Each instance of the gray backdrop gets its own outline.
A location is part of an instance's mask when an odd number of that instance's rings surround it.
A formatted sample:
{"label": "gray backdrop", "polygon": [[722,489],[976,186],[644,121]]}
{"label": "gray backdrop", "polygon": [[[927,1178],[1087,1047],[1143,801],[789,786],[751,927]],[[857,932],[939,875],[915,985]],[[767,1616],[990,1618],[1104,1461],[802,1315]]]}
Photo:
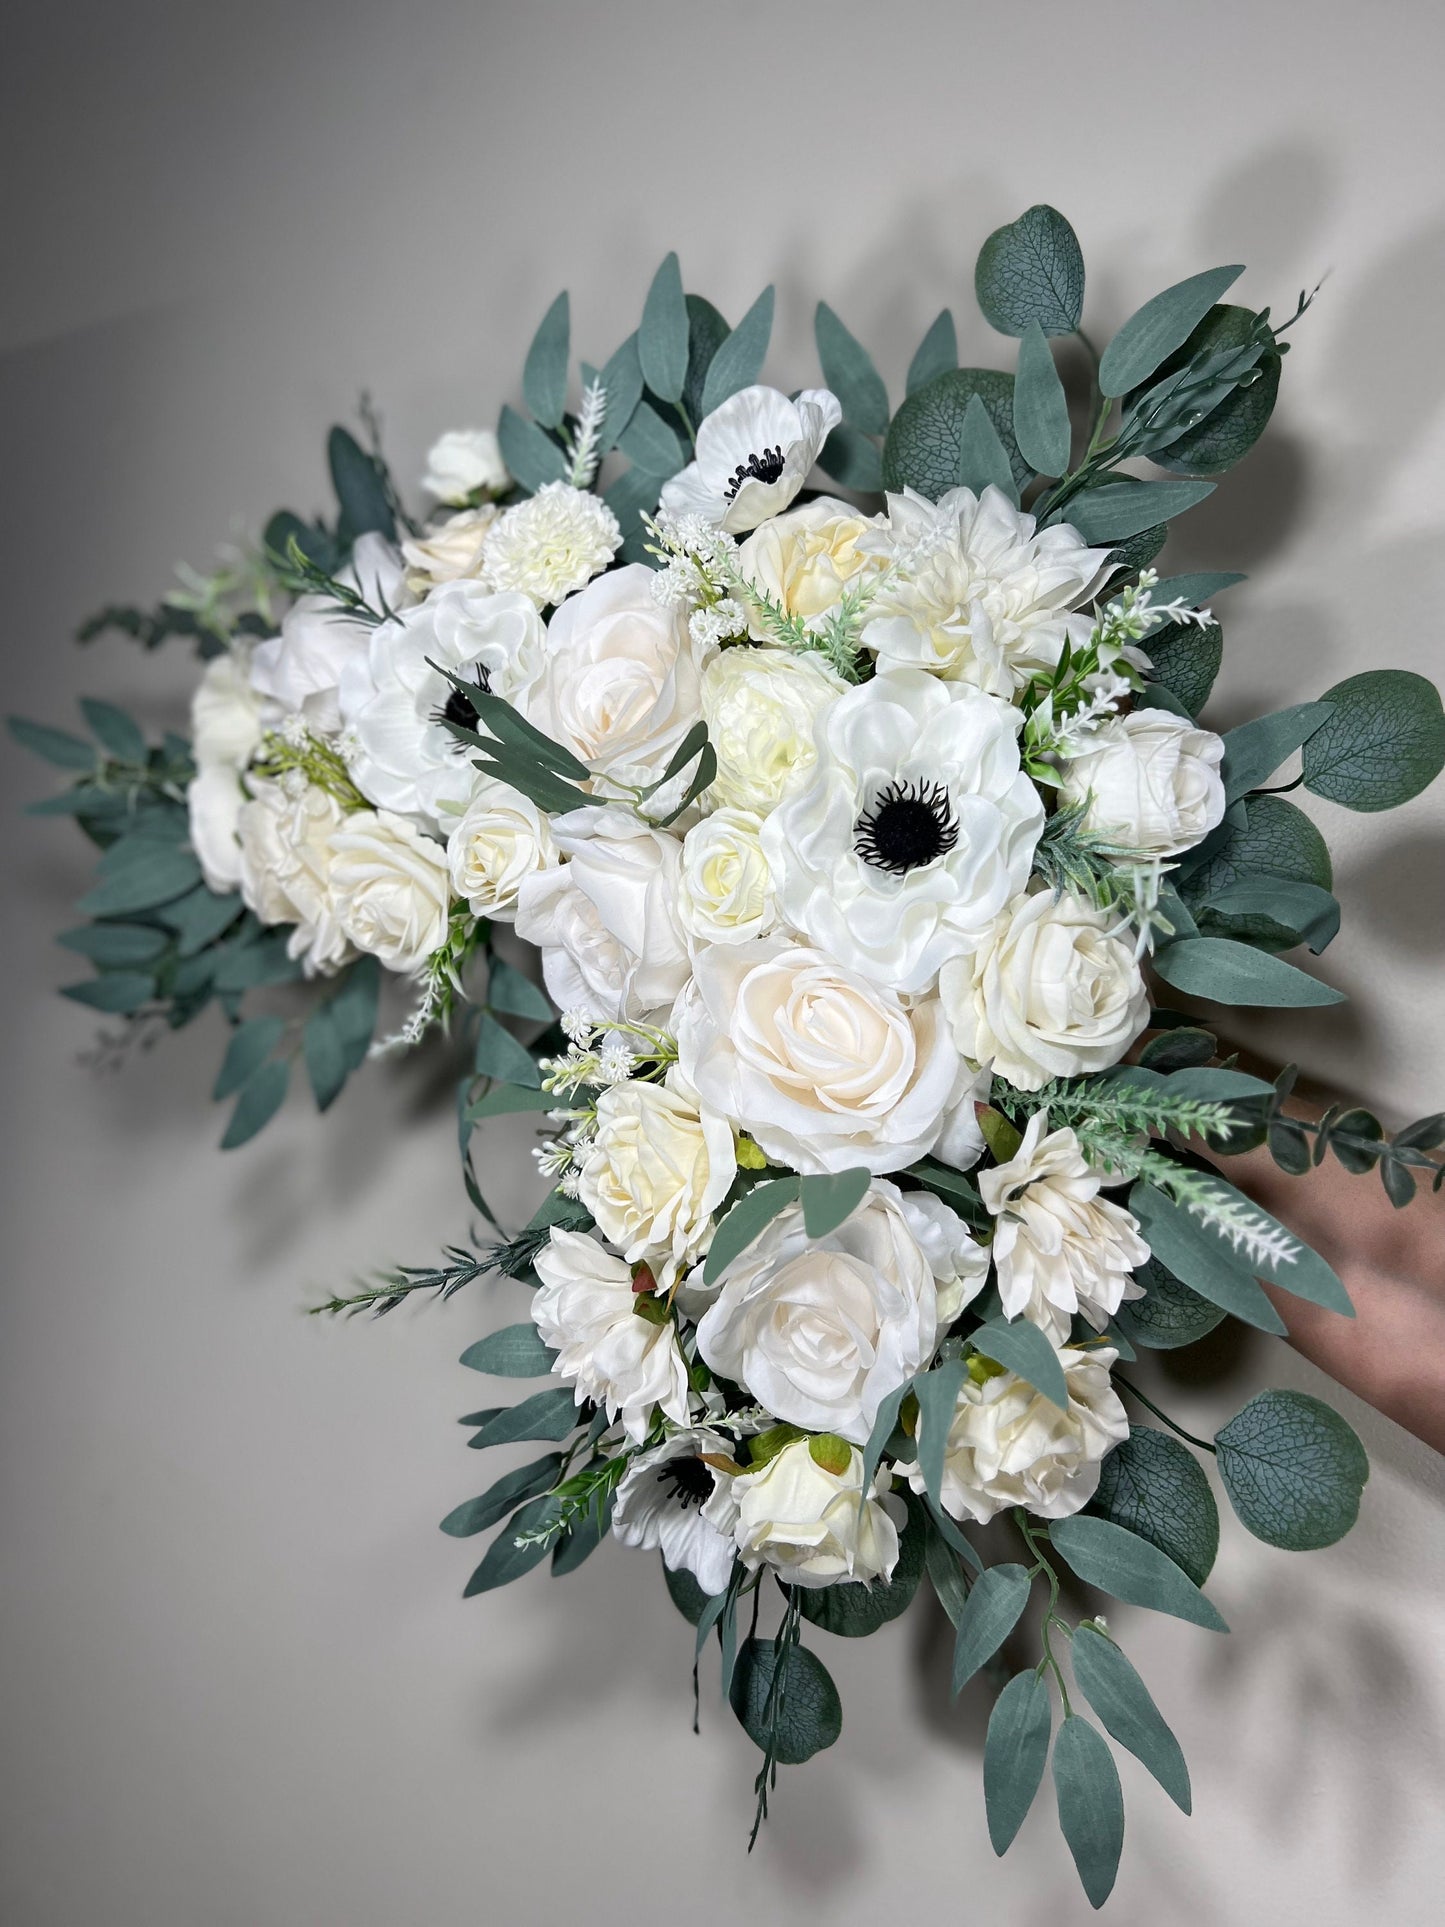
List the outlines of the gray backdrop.
{"label": "gray backdrop", "polygon": [[[322,433],[370,387],[406,478],[437,430],[495,418],[545,303],[569,284],[580,351],[599,360],[631,326],[664,250],[735,319],[769,278],[781,297],[770,372],[786,386],[812,378],[811,303],[825,296],[873,348],[896,396],[913,344],[944,301],[959,314],[965,358],[1009,360],[971,306],[971,261],[984,234],[1037,198],[1059,202],[1082,234],[1098,333],[1167,281],[1221,259],[1250,263],[1241,296],[1283,307],[1328,269],[1266,445],[1178,531],[1170,565],[1249,569],[1228,604],[1221,726],[1380,660],[1440,673],[1445,186],[1438,95],[1445,17],[1421,0],[1376,4],[755,5],[131,4],[11,6],[1,116],[4,706],[64,722],[81,688],[131,701],[154,725],[180,719],[191,663],[69,643],[76,621],[106,597],[146,598],[278,502],[323,502]],[[372,1070],[321,1124],[300,1101],[250,1150],[219,1157],[215,1021],[108,1076],[80,1065],[94,1022],[52,992],[78,971],[51,943],[88,871],[72,828],[15,814],[48,786],[40,765],[5,760],[7,1189],[0,1602],[0,1915],[15,1927],[372,1927],[464,1919],[674,1921],[1003,1917],[1022,1926],[1087,1918],[1044,1796],[1006,1863],[988,1851],[978,1783],[983,1697],[948,1708],[940,1624],[921,1610],[860,1649],[828,1642],[846,1706],[840,1747],[783,1782],[760,1850],[744,1856],[755,1756],[703,1684],[703,1738],[690,1734],[690,1641],[649,1564],[608,1548],[576,1577],[461,1604],[471,1554],[434,1523],[498,1469],[468,1458],[454,1419],[488,1391],[455,1357],[522,1302],[501,1290],[348,1328],[305,1321],[306,1302],[381,1259],[421,1260],[466,1231],[446,1095],[418,1065]],[[1129,1831],[1115,1922],[1434,1920],[1444,1832],[1441,1461],[1339,1392],[1375,1464],[1356,1535],[1320,1556],[1270,1554],[1228,1523],[1213,1593],[1236,1632],[1228,1641],[1126,1610],[1118,1627],[1183,1740],[1198,1794],[1188,1822],[1125,1760]],[[1347,923],[1323,970],[1361,1003],[1271,1027],[1281,1048],[1405,1118],[1445,1094],[1441,791],[1384,821],[1327,811]],[[1240,1348],[1170,1392],[1181,1413],[1216,1422],[1262,1382],[1321,1385],[1284,1347]],[[525,1160],[498,1130],[493,1189],[524,1204]]]}

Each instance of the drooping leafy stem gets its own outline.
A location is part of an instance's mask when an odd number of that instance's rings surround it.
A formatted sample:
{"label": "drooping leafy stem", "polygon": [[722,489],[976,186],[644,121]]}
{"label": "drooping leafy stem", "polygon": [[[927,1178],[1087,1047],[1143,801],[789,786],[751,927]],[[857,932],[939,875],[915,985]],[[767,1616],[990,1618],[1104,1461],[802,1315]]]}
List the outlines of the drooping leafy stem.
{"label": "drooping leafy stem", "polygon": [[1043,1655],[1035,1671],[1041,1676],[1047,1671],[1051,1671],[1058,1685],[1065,1715],[1072,1711],[1067,1683],[1052,1647],[1051,1632],[1056,1625],[1067,1638],[1070,1628],[1057,1611],[1060,1594],[1058,1576],[1029,1521],[1029,1514],[1021,1507],[1016,1507],[1013,1514],[1015,1522],[1035,1562],[1027,1574],[1031,1580],[1043,1575],[1049,1587],[1049,1599],[1041,1626],[1041,1639]]}
{"label": "drooping leafy stem", "polygon": [[801,1639],[801,1606],[796,1588],[783,1586],[785,1605],[783,1618],[774,1641],[772,1672],[764,1702],[762,1723],[767,1736],[763,1752],[763,1761],[754,1783],[756,1802],[754,1821],[749,1838],[750,1853],[767,1816],[769,1794],[776,1785],[779,1743],[786,1706],[787,1681],[791,1658]]}

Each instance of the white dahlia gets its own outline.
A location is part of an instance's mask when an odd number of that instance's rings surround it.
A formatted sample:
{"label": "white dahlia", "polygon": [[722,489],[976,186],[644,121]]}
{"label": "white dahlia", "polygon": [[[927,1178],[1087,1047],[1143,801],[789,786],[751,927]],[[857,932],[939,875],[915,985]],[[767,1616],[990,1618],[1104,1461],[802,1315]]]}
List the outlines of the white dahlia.
{"label": "white dahlia", "polygon": [[594,493],[558,481],[545,484],[535,495],[505,511],[486,535],[484,578],[493,590],[523,592],[539,607],[558,604],[608,566],[622,543],[621,529],[611,509]]}

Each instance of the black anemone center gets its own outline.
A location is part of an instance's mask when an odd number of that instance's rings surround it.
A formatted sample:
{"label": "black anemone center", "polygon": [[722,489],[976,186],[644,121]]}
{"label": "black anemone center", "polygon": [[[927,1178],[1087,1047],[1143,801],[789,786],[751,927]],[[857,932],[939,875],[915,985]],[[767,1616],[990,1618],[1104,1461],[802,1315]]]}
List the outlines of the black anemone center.
{"label": "black anemone center", "polygon": [[[479,721],[479,713],[472,699],[462,689],[452,686],[444,702],[431,712],[431,719],[440,725],[451,724],[475,732]],[[470,680],[485,690],[489,687],[489,672],[485,665],[476,663],[471,670]],[[450,747],[455,753],[464,755],[470,753],[470,746],[453,737]]]}
{"label": "black anemone center", "polygon": [[694,1506],[699,1507],[710,1497],[715,1482],[713,1472],[701,1458],[689,1455],[669,1459],[658,1469],[657,1477],[660,1484],[672,1486],[677,1503],[685,1509]]}
{"label": "black anemone center", "polygon": [[855,824],[855,849],[869,863],[885,871],[900,875],[930,862],[952,850],[958,841],[959,827],[946,786],[936,782],[894,780],[878,793],[870,809]]}
{"label": "black anemone center", "polygon": [[749,479],[756,479],[770,485],[778,480],[784,469],[784,458],[781,444],[765,450],[761,455],[751,454],[745,463],[738,466],[724,489],[724,499],[730,502],[735,498],[742,485]]}

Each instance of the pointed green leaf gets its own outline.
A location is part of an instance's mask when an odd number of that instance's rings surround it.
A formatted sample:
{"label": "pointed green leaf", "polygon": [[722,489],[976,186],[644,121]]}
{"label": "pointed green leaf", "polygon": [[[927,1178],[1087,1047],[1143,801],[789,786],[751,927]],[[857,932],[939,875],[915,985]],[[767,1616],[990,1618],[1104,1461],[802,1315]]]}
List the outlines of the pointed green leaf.
{"label": "pointed green leaf", "polygon": [[952,1690],[955,1695],[999,1649],[1023,1614],[1031,1587],[1026,1569],[1014,1563],[988,1567],[973,1583],[958,1621],[952,1673]]}
{"label": "pointed green leaf", "polygon": [[498,1330],[475,1342],[463,1352],[460,1361],[463,1366],[492,1375],[523,1378],[548,1376],[552,1371],[557,1355],[544,1344],[533,1321],[527,1320]]}
{"label": "pointed green leaf", "polygon": [[1014,431],[1020,452],[1035,470],[1046,476],[1062,476],[1068,468],[1071,445],[1071,430],[1066,397],[1046,338],[1036,319],[1030,322],[1021,339],[1014,394]]}
{"label": "pointed green leaf", "polygon": [[1075,1631],[1071,1648],[1073,1668],[1078,1685],[1096,1712],[1109,1735],[1136,1756],[1185,1815],[1193,1810],[1189,1773],[1177,1740],[1164,1720],[1137,1671],[1116,1644],[1104,1634],[1086,1624]]}
{"label": "pointed green leaf", "polygon": [[550,1540],[521,1545],[516,1542],[523,1534],[542,1530],[556,1519],[558,1501],[549,1497],[539,1497],[526,1504],[509,1519],[493,1541],[465,1587],[463,1596],[469,1598],[512,1582],[536,1567],[552,1548]]}
{"label": "pointed green leaf", "polygon": [[951,309],[945,308],[938,315],[923,338],[910,363],[906,379],[906,394],[910,395],[927,384],[939,375],[956,369],[958,364],[957,334]]}
{"label": "pointed green leaf", "polygon": [[239,1089],[270,1054],[286,1030],[285,1022],[281,1017],[268,1016],[244,1021],[232,1033],[222,1065],[212,1092],[213,1099],[218,1101],[230,1096]]}
{"label": "pointed green leaf", "polygon": [[955,1629],[960,1625],[967,1601],[968,1589],[957,1557],[935,1525],[931,1514],[927,1523],[925,1566],[934,1591]]}
{"label": "pointed green leaf", "polygon": [[1012,1321],[994,1320],[972,1334],[970,1341],[978,1351],[1023,1379],[1060,1410],[1068,1410],[1067,1382],[1057,1352],[1040,1328],[1021,1318]]}
{"label": "pointed green leaf", "polygon": [[1215,485],[1207,482],[1121,480],[1090,487],[1047,518],[1045,522],[1068,522],[1090,545],[1114,544],[1184,513],[1211,495]]}
{"label": "pointed green leaf", "polygon": [[506,960],[494,953],[490,956],[486,1003],[491,1010],[532,1020],[550,1021],[555,1013],[545,993]]}
{"label": "pointed green leaf", "polygon": [[562,1440],[577,1427],[580,1418],[571,1386],[561,1386],[537,1392],[513,1406],[504,1408],[478,1432],[471,1444],[479,1449],[520,1440]]}
{"label": "pointed green leaf", "polygon": [[1303,703],[1249,721],[1225,733],[1222,773],[1228,805],[1264,783],[1283,762],[1320,730],[1332,715],[1332,704],[1324,701]]}
{"label": "pointed green leaf", "polygon": [[112,969],[152,962],[166,950],[168,941],[165,931],[141,925],[102,922],[85,925],[61,934],[56,940],[62,946],[88,958],[99,967]]}
{"label": "pointed green leaf", "polygon": [[351,540],[364,533],[379,532],[389,540],[395,540],[395,520],[382,474],[375,460],[344,427],[332,427],[328,440],[328,462],[346,536]]}
{"label": "pointed green leaf", "polygon": [[1102,353],[1098,377],[1102,394],[1119,397],[1147,380],[1173,351],[1181,346],[1223,294],[1243,272],[1242,264],[1208,270],[1174,285],[1155,296],[1126,321]]}
{"label": "pointed green leaf", "polygon": [[955,1413],[959,1391],[967,1370],[962,1360],[943,1360],[931,1370],[915,1376],[912,1387],[918,1406],[916,1445],[917,1461],[927,1495],[936,1504],[941,1505],[941,1487],[949,1434]]}
{"label": "pointed green leaf", "polygon": [[875,443],[860,431],[842,422],[828,436],[819,455],[819,467],[841,486],[863,493],[876,493],[882,489],[882,466],[880,452]]}
{"label": "pointed green leaf", "polygon": [[638,467],[648,474],[665,480],[675,474],[688,461],[688,451],[674,431],[645,400],[638,403],[617,444],[621,452]]}
{"label": "pointed green leaf", "polygon": [[1152,1252],[1167,1269],[1199,1295],[1256,1328],[1279,1335],[1285,1334],[1286,1326],[1255,1279],[1245,1260],[1224,1240],[1150,1184],[1136,1183],[1130,1194],[1130,1207]]}
{"label": "pointed green leaf", "polygon": [[1018,491],[1013,479],[1010,459],[982,399],[975,393],[967,404],[961,429],[959,447],[959,482],[979,495],[989,486],[997,487],[1017,507]]}
{"label": "pointed green leaf", "polygon": [[549,482],[566,479],[567,465],[563,450],[536,424],[504,404],[500,414],[497,433],[504,461],[514,480],[529,494],[534,494]]}
{"label": "pointed green leaf", "polygon": [[1200,937],[1169,944],[1157,952],[1153,960],[1156,973],[1175,989],[1216,1003],[1246,1007],[1283,1008],[1314,1008],[1345,1002],[1345,993],[1314,978],[1283,960],[1246,944],[1224,938]]}
{"label": "pointed green leaf", "polygon": [[93,979],[62,987],[60,994],[71,1000],[107,1014],[132,1014],[154,997],[156,988],[153,975],[137,971],[112,971]]}
{"label": "pointed green leaf", "polygon": [[490,1117],[523,1112],[545,1112],[564,1107],[557,1093],[511,1084],[501,1084],[467,1107],[465,1114],[467,1123],[476,1124]]}
{"label": "pointed green leaf", "polygon": [[454,1508],[441,1523],[440,1529],[450,1536],[467,1537],[489,1528],[522,1503],[549,1491],[556,1482],[562,1463],[561,1454],[551,1453],[503,1475],[485,1493]]}
{"label": "pointed green leaf", "polygon": [[253,1138],[279,1109],[286,1095],[290,1069],[289,1060],[273,1058],[261,1064],[242,1086],[220,1146],[224,1150],[236,1148]]}
{"label": "pointed green leaf", "polygon": [[524,365],[523,392],[527,406],[538,423],[547,428],[560,428],[564,417],[570,356],[570,310],[568,293],[558,295],[547,311],[530,345]]}
{"label": "pointed green leaf", "polygon": [[815,337],[825,384],[838,399],[846,421],[865,434],[880,435],[886,433],[890,419],[887,391],[870,355],[826,302],[819,302],[815,315]]}
{"label": "pointed green leaf", "polygon": [[606,395],[604,418],[599,441],[599,452],[604,454],[613,447],[626,427],[642,395],[643,381],[637,345],[637,337],[635,332],[621,344],[601,370],[599,378]]}
{"label": "pointed green leaf", "polygon": [[1051,1728],[1051,1712],[1047,1687],[1034,1671],[1017,1674],[1001,1692],[990,1716],[984,1750],[983,1772],[986,1813],[990,1839],[996,1854],[1002,1856],[1012,1843],[1033,1802],[1044,1771]]}
{"label": "pointed green leaf", "polygon": [[718,348],[709,365],[702,392],[702,411],[704,418],[735,393],[757,382],[767,353],[773,323],[775,291],[771,283],[757,299],[737,326]]}
{"label": "pointed green leaf", "polygon": [[1134,1344],[1148,1349],[1171,1350],[1193,1343],[1217,1327],[1224,1315],[1222,1308],[1205,1299],[1175,1277],[1153,1257],[1134,1273],[1145,1289],[1144,1297],[1121,1303],[1114,1316],[1119,1327]]}
{"label": "pointed green leaf", "polygon": [[647,386],[661,399],[675,403],[681,399],[687,370],[689,322],[677,254],[670,251],[656,273],[646,298],[638,339],[640,363]]}
{"label": "pointed green leaf", "polygon": [[801,1179],[801,1193],[805,1229],[810,1239],[821,1239],[844,1223],[861,1204],[869,1189],[871,1178],[867,1169],[854,1168],[837,1173],[808,1175]]}
{"label": "pointed green leaf", "polygon": [[15,740],[32,753],[58,767],[88,771],[94,770],[98,760],[94,745],[73,734],[11,714],[7,719],[8,728]]}
{"label": "pointed green leaf", "polygon": [[303,1056],[317,1108],[324,1113],[339,1094],[349,1073],[344,1042],[331,1003],[320,1004],[307,1019],[302,1033]]}
{"label": "pointed green leaf", "polygon": [[474,1062],[477,1073],[512,1084],[541,1087],[541,1071],[531,1053],[486,1010],[478,1013],[478,1026]]}
{"label": "pointed green leaf", "polygon": [[754,1242],[769,1222],[799,1197],[798,1177],[788,1176],[764,1181],[750,1189],[724,1216],[716,1227],[704,1267],[704,1283],[715,1283],[729,1264]]}
{"label": "pointed green leaf", "polygon": [[148,753],[145,738],[137,724],[123,711],[111,704],[92,698],[81,698],[80,706],[91,731],[103,748],[120,761],[136,765],[145,765]]}
{"label": "pointed green leaf", "polygon": [[1114,1886],[1123,1841],[1124,1819],[1122,1792],[1109,1746],[1087,1720],[1072,1714],[1066,1718],[1054,1746],[1053,1773],[1060,1824],[1088,1900],[1095,1909],[1103,1906]]}
{"label": "pointed green leaf", "polygon": [[1149,1541],[1105,1519],[1080,1514],[1050,1523],[1050,1543],[1078,1577],[1126,1602],[1146,1606],[1212,1630],[1226,1632],[1229,1628],[1212,1604],[1174,1561]]}

